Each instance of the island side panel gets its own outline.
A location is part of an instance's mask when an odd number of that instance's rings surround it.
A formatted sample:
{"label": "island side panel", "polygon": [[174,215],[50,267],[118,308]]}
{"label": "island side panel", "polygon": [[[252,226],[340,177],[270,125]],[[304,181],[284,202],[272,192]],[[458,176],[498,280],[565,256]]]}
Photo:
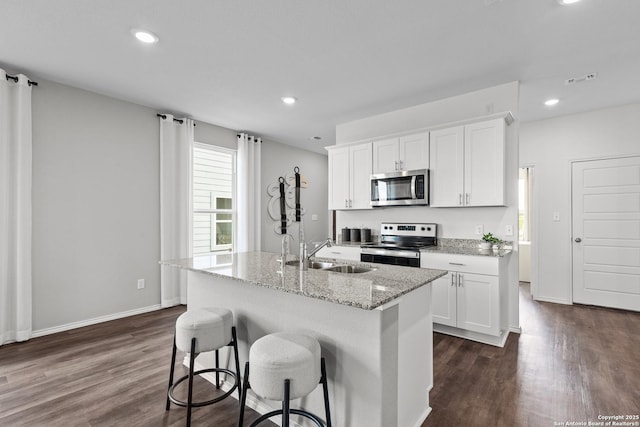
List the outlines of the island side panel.
{"label": "island side panel", "polygon": [[[233,309],[238,335],[241,366],[248,360],[248,353],[251,343],[267,334],[284,330],[297,330],[309,332],[319,340],[326,360],[333,422],[336,426],[360,425],[386,427],[397,425],[398,349],[398,305],[382,310],[365,310],[319,300],[258,286],[229,278],[214,276],[198,272],[188,272],[188,307],[220,306]],[[300,405],[324,418],[324,411],[321,386],[308,396],[293,403]],[[261,401],[259,407],[276,409],[280,408],[279,402]],[[223,354],[221,360],[228,360],[227,354]]]}
{"label": "island side panel", "polygon": [[431,285],[427,284],[401,297],[399,304],[398,372],[398,426],[420,427],[431,411],[429,404],[429,392],[433,385],[433,331],[431,313]]}

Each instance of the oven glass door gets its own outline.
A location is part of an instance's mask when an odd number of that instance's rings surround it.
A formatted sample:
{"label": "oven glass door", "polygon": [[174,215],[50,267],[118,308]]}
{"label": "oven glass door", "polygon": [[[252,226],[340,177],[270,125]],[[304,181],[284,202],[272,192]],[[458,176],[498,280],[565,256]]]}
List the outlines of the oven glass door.
{"label": "oven glass door", "polygon": [[369,254],[361,253],[361,262],[365,262],[386,264],[402,266],[416,267],[420,267],[420,258],[409,258],[392,256],[388,255],[374,254]]}

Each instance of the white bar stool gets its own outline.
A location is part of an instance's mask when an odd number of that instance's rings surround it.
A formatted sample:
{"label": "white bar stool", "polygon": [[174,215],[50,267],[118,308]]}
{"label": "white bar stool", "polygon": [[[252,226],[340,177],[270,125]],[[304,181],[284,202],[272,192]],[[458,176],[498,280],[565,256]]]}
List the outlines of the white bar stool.
{"label": "white bar stool", "polygon": [[269,412],[261,416],[250,425],[253,427],[275,415],[282,415],[282,427],[289,427],[289,414],[301,415],[311,420],[319,427],[325,426],[321,419],[308,411],[290,408],[290,400],[306,396],[314,390],[319,384],[323,385],[326,422],[327,427],[331,427],[331,420],[325,363],[321,355],[320,345],[316,339],[305,335],[285,332],[278,332],[263,337],[254,342],[250,349],[249,360],[245,366],[244,381],[238,427],[242,427],[247,391],[250,387],[259,396],[266,399],[282,401],[282,409]]}
{"label": "white bar stool", "polygon": [[[229,396],[237,387],[239,399],[241,396],[241,381],[236,331],[233,325],[233,316],[232,311],[224,308],[209,307],[200,309],[188,310],[177,318],[176,324],[168,389],[167,391],[166,410],[170,410],[170,403],[187,408],[187,420],[186,425],[190,426],[192,408],[204,406],[216,403]],[[193,402],[193,377],[209,372],[216,372],[216,389],[220,388],[219,374],[224,373],[231,376],[234,380],[233,387],[222,395],[210,400],[198,402]],[[180,378],[174,383],[174,370],[177,349],[190,354],[189,370],[188,374]],[[236,368],[236,372],[219,367],[219,349],[226,346],[233,347]],[[194,364],[196,356],[200,353],[215,351],[216,367],[202,370],[194,371]],[[187,401],[180,400],[174,397],[174,391],[177,386],[188,379],[188,397]]]}

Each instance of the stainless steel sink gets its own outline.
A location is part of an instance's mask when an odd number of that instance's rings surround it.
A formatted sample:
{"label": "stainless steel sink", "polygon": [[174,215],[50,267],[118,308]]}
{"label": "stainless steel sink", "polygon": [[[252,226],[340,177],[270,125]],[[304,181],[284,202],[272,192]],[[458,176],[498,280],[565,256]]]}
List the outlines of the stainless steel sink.
{"label": "stainless steel sink", "polygon": [[[308,269],[314,269],[334,272],[341,273],[346,273],[350,274],[355,273],[363,273],[375,270],[375,268],[372,268],[361,266],[339,264],[335,262],[308,261]],[[286,265],[291,266],[299,266],[299,260],[286,261]]]}
{"label": "stainless steel sink", "polygon": [[[330,268],[336,266],[336,263],[331,262],[309,261],[308,262],[308,268],[313,269],[325,269]],[[286,265],[293,266],[299,266],[299,260],[294,260],[286,262]]]}
{"label": "stainless steel sink", "polygon": [[351,274],[356,273],[363,273],[375,270],[375,268],[371,268],[359,266],[349,265],[336,265],[332,267],[325,268],[325,270],[334,272],[343,273],[347,273]]}

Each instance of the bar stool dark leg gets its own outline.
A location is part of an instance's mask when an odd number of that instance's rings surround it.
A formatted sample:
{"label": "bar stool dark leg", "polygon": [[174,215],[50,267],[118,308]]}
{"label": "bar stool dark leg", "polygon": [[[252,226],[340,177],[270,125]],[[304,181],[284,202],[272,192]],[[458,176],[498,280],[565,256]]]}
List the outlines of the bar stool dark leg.
{"label": "bar stool dark leg", "polygon": [[290,380],[285,378],[284,383],[284,398],[282,407],[283,407],[282,423],[282,427],[289,427],[290,407]]}
{"label": "bar stool dark leg", "polygon": [[187,405],[187,421],[186,426],[190,427],[191,423],[192,404],[193,392],[194,367],[195,362],[195,358],[196,338],[194,337],[191,341],[190,363],[189,370],[188,398]]}
{"label": "bar stool dark leg", "polygon": [[245,367],[244,380],[240,402],[240,412],[239,416],[238,427],[243,427],[243,421],[247,392],[248,388],[250,388],[248,380],[249,380],[249,362],[245,362]]}
{"label": "bar stool dark leg", "polygon": [[238,344],[236,331],[235,326],[232,329],[233,347],[235,360],[236,372],[236,379],[238,391],[238,396],[239,400],[241,399],[243,387],[242,384],[240,368],[238,353]]}
{"label": "bar stool dark leg", "polygon": [[325,404],[325,411],[326,421],[327,427],[332,427],[330,410],[329,401],[328,387],[326,371],[325,359],[321,357],[321,376],[322,374],[321,380],[323,387],[324,398]]}
{"label": "bar stool dark leg", "polygon": [[166,410],[169,410],[170,408],[169,390],[173,384],[175,365],[176,354],[177,350],[176,343],[175,332],[174,335],[173,346],[172,355],[170,372],[169,381],[167,395],[166,406]]}
{"label": "bar stool dark leg", "polygon": [[[216,369],[219,369],[219,350],[215,350],[215,357]],[[216,380],[216,389],[220,389],[219,373],[218,371],[215,372]]]}

